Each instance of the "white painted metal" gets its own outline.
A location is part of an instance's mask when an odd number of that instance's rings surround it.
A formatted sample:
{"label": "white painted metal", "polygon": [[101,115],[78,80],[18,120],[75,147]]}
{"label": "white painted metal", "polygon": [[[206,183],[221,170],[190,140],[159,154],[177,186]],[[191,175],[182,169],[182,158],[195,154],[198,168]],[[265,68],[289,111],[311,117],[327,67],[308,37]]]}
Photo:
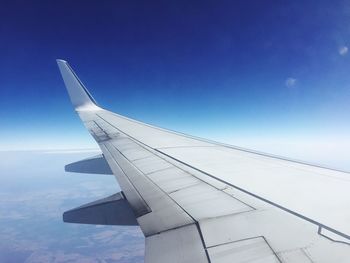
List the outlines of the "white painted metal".
{"label": "white painted metal", "polygon": [[[192,218],[166,194],[161,189],[155,185],[145,176],[131,163],[109,142],[104,142],[102,149],[106,148],[114,160],[122,170],[135,189],[142,197],[144,201],[150,209],[147,213],[138,217],[138,221],[142,230],[146,236],[190,224],[194,222]],[[106,160],[109,164],[109,159]]]}
{"label": "white painted metal", "polygon": [[133,164],[145,174],[148,174],[166,169],[172,167],[172,165],[164,160],[154,155],[152,156],[134,161]]}
{"label": "white painted metal", "polygon": [[173,157],[191,165],[223,181],[241,188],[278,204],[298,213],[350,235],[350,209],[343,209],[350,206],[350,175],[345,173],[340,172],[287,161],[224,147],[208,148],[188,148],[181,148],[163,149],[165,153]]}
{"label": "white painted metal", "polygon": [[93,99],[84,86],[78,78],[70,68],[67,62],[59,59],[57,62],[59,68],[63,79],[68,91],[71,101],[74,106],[76,110],[100,110],[95,104]]}
{"label": "white painted metal", "polygon": [[172,198],[179,204],[193,217],[198,221],[208,218],[212,218],[219,217],[227,215],[240,213],[250,211],[253,209],[248,206],[226,194],[204,183],[199,184],[195,185],[181,189],[170,194],[171,198]]}
{"label": "white painted metal", "polygon": [[259,263],[276,263],[280,261],[278,259],[267,243],[262,237],[255,237],[257,238],[252,238],[233,242],[224,244],[209,248],[208,251],[212,263],[233,263],[231,262],[240,263],[250,262]]}
{"label": "white painted metal", "polygon": [[115,127],[122,130],[123,132],[145,144],[153,148],[175,147],[184,146],[194,146],[198,147],[205,146],[211,146],[213,144],[202,141],[195,140],[181,135],[176,133],[169,133],[165,130],[140,123],[119,115],[106,111],[102,111],[98,113],[98,116],[102,118]]}
{"label": "white painted metal", "polygon": [[[302,262],[310,259],[314,262],[348,262],[350,250],[349,244],[334,242],[318,234],[318,228],[315,224],[276,207],[270,205],[247,194],[246,194],[232,188],[229,192],[241,200],[253,205],[257,209],[248,212],[212,219],[204,220],[200,222],[200,227],[206,246],[209,247],[217,246],[221,244],[228,243],[260,236],[266,239],[273,250],[282,262]],[[298,253],[294,252],[291,251],[299,251]],[[328,250],[328,253],[323,252]]]}
{"label": "white painted metal", "polygon": [[158,171],[147,175],[150,179],[168,194],[172,193],[191,186],[201,184],[199,183],[203,183],[190,174],[176,167],[171,167],[171,168],[163,170]]}
{"label": "white painted metal", "polygon": [[174,230],[167,231],[156,235],[154,235],[146,238],[145,255],[145,263],[176,263],[181,262],[185,263],[204,262],[208,262],[202,243],[200,236],[195,225],[190,225]]}
{"label": "white painted metal", "polygon": [[295,263],[313,263],[312,259],[309,256],[304,249],[294,249],[292,250],[279,253],[278,252],[278,257],[280,258],[282,262]]}
{"label": "white painted metal", "polygon": [[65,61],[58,62],[73,104],[81,119],[99,144],[111,169],[116,176],[128,200],[138,217],[138,222],[146,236],[146,262],[207,262],[207,255],[212,262],[238,262],[243,259],[248,262],[273,262],[277,259],[282,262],[350,262],[350,209],[350,174],[280,159],[200,139],[151,126],[107,111],[97,106]]}

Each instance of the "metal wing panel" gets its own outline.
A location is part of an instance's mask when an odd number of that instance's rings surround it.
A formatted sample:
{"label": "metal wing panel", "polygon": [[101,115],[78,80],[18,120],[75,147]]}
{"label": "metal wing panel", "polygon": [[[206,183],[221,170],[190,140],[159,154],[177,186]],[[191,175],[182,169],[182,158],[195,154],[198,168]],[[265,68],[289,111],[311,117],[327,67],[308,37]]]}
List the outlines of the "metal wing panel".
{"label": "metal wing panel", "polygon": [[104,142],[104,144],[112,156],[114,161],[117,163],[131,183],[133,187],[140,195],[149,208],[148,212],[137,216],[139,216],[138,221],[143,231],[146,236],[193,223],[194,223],[193,219],[166,194],[161,189],[155,185],[122,154],[111,142]]}
{"label": "metal wing panel", "polygon": [[148,237],[146,238],[145,253],[145,263],[177,263],[210,262],[204,249],[202,241],[196,225],[190,225],[177,229],[168,231]]}
{"label": "metal wing panel", "polygon": [[191,164],[191,166],[213,177],[225,182],[229,185],[235,186],[278,205],[335,229],[349,236],[350,234],[350,209],[343,209],[350,206],[350,175],[346,173],[287,161],[224,147],[206,148],[187,147],[185,148],[176,148],[162,149],[161,151],[181,162]]}
{"label": "metal wing panel", "polygon": [[[137,142],[130,138],[119,130],[120,134],[116,137],[102,143],[109,151],[124,173],[150,209],[150,212],[138,218],[139,223],[146,236],[193,223],[202,219],[221,216],[248,211],[252,208],[205,182],[197,178],[192,174],[169,162],[155,151]],[[124,153],[131,149],[138,152],[143,157],[135,159],[128,159]],[[180,182],[175,190],[170,188],[175,175]],[[105,131],[107,138],[110,134]]]}
{"label": "metal wing panel", "polygon": [[102,111],[97,113],[97,115],[108,124],[110,124],[110,128],[114,127],[122,131],[127,134],[132,138],[137,140],[153,148],[175,147],[184,146],[197,146],[212,146],[213,144],[203,141],[196,140],[178,133],[166,131],[166,130],[139,122],[116,114],[108,111]]}
{"label": "metal wing panel", "polygon": [[139,223],[146,237],[146,262],[230,262],[244,259],[247,262],[346,262],[350,257],[349,229],[350,212],[347,208],[350,203],[349,184],[350,180],[347,174],[336,171],[314,167],[211,142],[144,124],[104,110],[96,105],[80,82],[73,79],[75,75],[65,64],[59,68],[64,71],[63,75],[73,104],[87,128],[100,146],[109,165],[119,182],[128,201],[136,214]]}
{"label": "metal wing panel", "polygon": [[[192,174],[190,169],[185,171],[174,161],[170,162],[159,152],[129,137],[118,129],[119,135],[112,139],[103,142],[111,151],[116,150],[125,160],[118,165],[134,167],[138,172],[136,176],[125,168],[124,170],[151,209],[151,212],[139,217],[138,221],[146,236],[146,260],[150,262],[164,262],[164,257],[177,262],[187,262],[187,259],[197,258],[203,251],[207,251],[207,256],[211,262],[230,262],[234,260],[243,259],[247,262],[292,262],[296,259],[301,261],[316,257],[318,261],[312,262],[329,262],[330,256],[324,257],[325,261],[320,261],[321,250],[327,248],[340,254],[339,259],[344,259],[349,253],[348,245],[331,242],[318,233],[318,226],[303,219],[280,210],[272,205],[231,187],[227,185],[223,192]],[[179,240],[185,238],[190,240],[197,235],[202,236],[203,240],[200,252],[186,249]],[[193,219],[187,224],[180,220],[178,226],[167,220],[176,218],[175,222],[178,222],[179,214],[171,214],[178,210],[185,213]],[[167,189],[175,177],[181,181],[186,177],[188,184],[184,183],[174,190]],[[158,188],[175,203],[171,206],[162,204],[166,196],[157,196],[153,191]],[[131,156],[131,160],[125,157],[124,153],[131,150],[139,152],[141,157],[136,159]],[[156,188],[150,188],[150,193],[144,179],[148,179]],[[192,240],[190,245],[195,247],[200,243]],[[193,226],[194,231],[183,230]],[[244,240],[254,240],[259,242],[249,242]],[[105,135],[100,135],[109,137],[109,134],[105,131]]]}
{"label": "metal wing panel", "polygon": [[[123,125],[128,126],[131,120],[123,118],[106,112],[97,114],[109,120],[111,126],[121,125],[117,128],[124,133],[126,129],[133,134],[132,138],[152,148],[157,146],[156,151],[168,157],[183,164],[188,164],[196,170],[208,174],[226,184],[238,187],[295,212],[342,232],[349,237],[350,225],[346,223],[350,221],[350,210],[341,209],[350,205],[350,178],[348,174],[341,172],[284,160],[220,145],[206,144],[200,145],[193,143],[196,139],[182,136],[186,142],[186,147],[182,146],[185,142],[178,139],[181,135],[152,127],[147,125],[143,126],[138,122],[134,122],[134,127],[130,130]],[[153,130],[157,130],[158,136],[163,137],[158,133],[164,133],[168,139],[167,144],[162,144],[162,141],[156,141],[151,135]],[[296,191],[300,194],[295,195]]]}
{"label": "metal wing panel", "polygon": [[277,256],[263,237],[255,237],[228,243],[208,248],[208,252],[212,263],[229,263],[233,262],[238,263],[252,262],[275,263],[280,262]]}

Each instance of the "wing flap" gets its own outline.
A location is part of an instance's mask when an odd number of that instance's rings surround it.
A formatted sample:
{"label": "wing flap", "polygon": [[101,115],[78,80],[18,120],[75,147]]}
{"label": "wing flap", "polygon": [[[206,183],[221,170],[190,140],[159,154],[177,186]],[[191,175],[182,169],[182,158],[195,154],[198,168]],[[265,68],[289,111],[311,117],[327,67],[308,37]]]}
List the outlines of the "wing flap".
{"label": "wing flap", "polygon": [[[137,218],[138,222],[146,237],[146,262],[168,262],[172,259],[176,262],[231,262],[239,257],[249,262],[256,260],[272,262],[308,262],[347,262],[350,255],[349,230],[350,210],[347,209],[350,198],[348,174],[336,171],[289,161],[234,147],[204,140],[145,124],[96,107],[86,107],[85,103],[93,102],[82,87],[77,81],[68,81],[68,90],[75,89],[72,100],[80,117],[101,148],[111,169],[116,177]],[[333,233],[344,238],[338,243],[339,238],[332,240]],[[325,229],[331,232],[326,234],[319,229]]]}
{"label": "wing flap", "polygon": [[95,174],[106,174],[110,175],[113,174],[105,159],[103,155],[97,155],[97,156],[71,163],[65,166],[65,171],[68,172],[80,173]]}
{"label": "wing flap", "polygon": [[199,233],[197,228],[195,224],[190,225],[182,227],[178,229],[168,231],[157,234],[146,238],[145,253],[145,263],[163,263],[165,262],[170,263],[189,262],[187,263],[196,262],[209,262],[206,252],[203,248],[203,244]]}
{"label": "wing flap", "polygon": [[215,246],[208,248],[208,252],[212,263],[234,262],[236,263],[255,262],[257,261],[267,263],[276,263],[281,262],[269,245],[263,237],[255,237],[226,243],[221,245]]}
{"label": "wing flap", "polygon": [[127,200],[123,197],[122,193],[118,193],[111,196],[92,202],[71,210],[67,211],[63,214],[63,221],[69,223],[89,224],[106,225],[138,225],[137,221],[132,209],[129,204]]}

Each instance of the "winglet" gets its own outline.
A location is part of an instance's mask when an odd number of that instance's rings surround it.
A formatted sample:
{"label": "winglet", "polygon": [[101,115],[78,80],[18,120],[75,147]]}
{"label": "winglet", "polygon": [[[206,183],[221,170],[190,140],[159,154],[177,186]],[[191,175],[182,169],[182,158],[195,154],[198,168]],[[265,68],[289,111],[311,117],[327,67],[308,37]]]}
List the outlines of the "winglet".
{"label": "winglet", "polygon": [[97,105],[96,101],[93,98],[85,87],[80,80],[66,61],[61,59],[56,59],[57,63],[69,95],[71,101],[73,105],[77,111],[86,110],[96,110],[101,109]]}

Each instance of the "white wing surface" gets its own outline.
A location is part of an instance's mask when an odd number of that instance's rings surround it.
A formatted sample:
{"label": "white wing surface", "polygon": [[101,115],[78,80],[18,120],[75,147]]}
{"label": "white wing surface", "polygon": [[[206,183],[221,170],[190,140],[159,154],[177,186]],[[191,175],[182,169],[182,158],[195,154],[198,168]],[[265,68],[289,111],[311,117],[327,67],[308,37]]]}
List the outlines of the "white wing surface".
{"label": "white wing surface", "polygon": [[296,262],[350,262],[350,175],[347,173],[292,161],[202,139],[156,127],[115,114],[98,106],[86,89],[66,62],[58,59],[58,64],[73,105],[84,124],[99,145],[129,204],[146,238],[145,262]]}

